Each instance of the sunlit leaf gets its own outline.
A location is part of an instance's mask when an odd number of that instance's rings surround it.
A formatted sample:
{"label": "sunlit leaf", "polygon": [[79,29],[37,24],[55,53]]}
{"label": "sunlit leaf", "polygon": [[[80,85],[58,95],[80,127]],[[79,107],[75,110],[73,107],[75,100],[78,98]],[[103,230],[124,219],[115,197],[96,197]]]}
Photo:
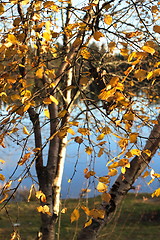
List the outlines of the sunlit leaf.
{"label": "sunlit leaf", "polygon": [[20,165],[22,165],[30,158],[31,152],[27,153],[26,153],[18,163],[18,165],[22,166]]}
{"label": "sunlit leaf", "polygon": [[46,202],[46,197],[44,193],[40,190],[41,191],[37,191],[36,194],[36,198],[40,199],[42,202]]}
{"label": "sunlit leaf", "polygon": [[91,219],[85,223],[84,228],[85,228],[91,225],[92,223],[92,219]]}
{"label": "sunlit leaf", "polygon": [[69,128],[68,127],[67,132],[71,134],[71,135],[75,135],[75,133],[73,129]]}
{"label": "sunlit leaf", "polygon": [[112,22],[112,16],[110,15],[105,15],[104,20],[104,22],[108,25],[110,25]]}
{"label": "sunlit leaf", "polygon": [[100,157],[102,156],[104,152],[104,148],[100,148],[100,149],[97,156]]}
{"label": "sunlit leaf", "polygon": [[145,178],[150,175],[149,171],[145,171],[143,175],[140,176],[144,178]]}
{"label": "sunlit leaf", "polygon": [[83,135],[90,135],[91,134],[89,129],[87,128],[79,128],[78,131],[80,133]]}
{"label": "sunlit leaf", "polygon": [[99,192],[106,192],[108,188],[106,184],[101,182],[99,182],[96,188],[98,191]]}
{"label": "sunlit leaf", "polygon": [[89,216],[90,215],[90,211],[89,208],[82,205],[81,208],[84,210],[85,214]]}
{"label": "sunlit leaf", "polygon": [[96,219],[99,218],[104,219],[105,215],[105,211],[100,209],[91,209],[89,215],[90,216]]}
{"label": "sunlit leaf", "polygon": [[6,162],[4,160],[0,159],[0,163],[4,164]]}
{"label": "sunlit leaf", "polygon": [[147,76],[148,72],[146,70],[142,69],[139,69],[135,71],[134,75],[139,81],[143,81]]}
{"label": "sunlit leaf", "polygon": [[136,143],[137,141],[138,133],[130,133],[129,138],[130,143]]}
{"label": "sunlit leaf", "polygon": [[142,151],[144,153],[148,156],[150,157],[151,155],[151,151],[148,149],[146,149]]}
{"label": "sunlit leaf", "polygon": [[155,49],[151,47],[147,46],[143,46],[142,49],[143,50],[151,54],[154,54],[155,53]]}
{"label": "sunlit leaf", "polygon": [[95,175],[95,172],[94,171],[90,171],[85,174],[85,178],[88,178],[86,179],[90,178],[90,177]]}
{"label": "sunlit leaf", "polygon": [[107,184],[110,182],[110,178],[108,177],[99,177],[98,180],[100,182]]}
{"label": "sunlit leaf", "polygon": [[132,155],[140,156],[141,155],[141,151],[138,149],[131,149],[130,152]]}
{"label": "sunlit leaf", "polygon": [[54,102],[57,106],[59,102],[58,101],[54,96],[50,95],[49,97],[52,102]]}
{"label": "sunlit leaf", "polygon": [[27,135],[31,135],[30,134],[26,127],[24,125],[23,129],[23,133]]}
{"label": "sunlit leaf", "polygon": [[48,109],[44,109],[44,115],[48,118],[50,118],[50,114]]}
{"label": "sunlit leaf", "polygon": [[1,174],[0,175],[0,180],[3,181],[5,180],[5,176]]}
{"label": "sunlit leaf", "polygon": [[78,209],[74,209],[74,211],[72,212],[70,217],[71,223],[78,220],[80,216],[79,211]]}
{"label": "sunlit leaf", "polygon": [[118,172],[118,170],[116,169],[111,169],[108,173],[109,176],[115,176]]}
{"label": "sunlit leaf", "polygon": [[46,205],[42,206],[37,207],[38,212],[40,212],[44,214],[50,215],[51,217],[51,214],[49,210],[49,207]]}
{"label": "sunlit leaf", "polygon": [[135,116],[134,113],[130,112],[127,113],[123,115],[123,119],[130,121],[133,121]]}
{"label": "sunlit leaf", "polygon": [[156,196],[157,197],[159,197],[160,195],[160,188],[157,189],[153,192],[151,196],[152,196],[152,198]]}
{"label": "sunlit leaf", "polygon": [[36,76],[41,79],[42,78],[43,78],[44,69],[43,68],[39,68],[36,72]]}
{"label": "sunlit leaf", "polygon": [[100,134],[97,138],[97,140],[102,140],[104,138],[105,134],[104,133]]}

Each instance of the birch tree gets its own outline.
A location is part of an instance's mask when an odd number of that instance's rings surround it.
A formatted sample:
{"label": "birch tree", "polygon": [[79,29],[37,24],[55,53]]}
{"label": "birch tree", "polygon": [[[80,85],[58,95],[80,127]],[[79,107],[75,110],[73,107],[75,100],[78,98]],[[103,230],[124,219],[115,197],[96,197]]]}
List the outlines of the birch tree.
{"label": "birch tree", "polygon": [[[78,239],[95,239],[100,230],[112,215],[122,198],[130,189],[135,181],[148,165],[159,145],[159,119],[151,118],[151,114],[141,108],[137,111],[136,104],[136,95],[134,91],[141,87],[149,104],[159,97],[157,93],[159,89],[159,38],[160,28],[158,24],[159,12],[159,4],[155,1],[100,1],[92,1],[81,3],[60,0],[56,2],[50,1],[32,1],[28,0],[20,1],[13,0],[0,2],[1,25],[0,66],[0,94],[2,107],[0,145],[5,149],[5,139],[9,137],[22,146],[22,155],[17,161],[17,168],[25,165],[25,170],[13,191],[11,197],[29,172],[30,168],[35,164],[39,187],[36,195],[40,202],[38,210],[41,214],[42,225],[37,238],[44,240],[55,239],[55,226],[59,213],[60,195],[68,133],[72,135],[74,140],[77,144],[84,144],[86,153],[92,155],[95,147],[98,143],[99,151],[96,156],[100,157],[104,154],[107,141],[101,141],[111,133],[121,140],[117,143],[122,150],[118,156],[108,160],[108,176],[97,176],[93,167],[85,169],[85,178],[95,177],[99,179],[97,190],[102,193],[103,202],[100,210],[90,210],[85,207],[82,208],[92,219],[79,235]],[[141,122],[139,127],[146,125],[151,127],[155,124],[143,150],[137,147],[137,141],[144,137],[132,128],[137,122]],[[112,56],[117,53],[122,55],[125,69],[118,72],[110,70],[109,65],[113,67]],[[78,115],[85,112],[86,119],[83,125],[71,114],[77,103],[83,102],[83,108]],[[4,185],[1,192],[1,203],[6,204],[10,198],[7,193],[11,188],[13,175]],[[105,52],[96,54],[100,56],[95,59],[95,53],[91,51],[90,47],[93,42],[105,45]],[[111,177],[117,174],[117,167],[122,167],[122,172],[109,192],[108,187]],[[103,125],[93,113],[94,108],[105,120]],[[72,222],[78,219],[78,208],[71,217]],[[45,125],[48,125],[48,135],[44,140],[43,133]],[[28,128],[23,121],[27,118],[33,127]],[[97,136],[97,143],[93,144],[90,134]],[[34,138],[35,147],[29,147],[30,138]],[[89,122],[89,115],[94,119],[94,124]],[[87,135],[88,145],[82,141]],[[1,173],[0,178],[4,182],[5,176]],[[73,127],[77,127],[77,132],[74,131]],[[47,158],[44,153],[47,148]],[[18,139],[14,138],[17,133]]]}

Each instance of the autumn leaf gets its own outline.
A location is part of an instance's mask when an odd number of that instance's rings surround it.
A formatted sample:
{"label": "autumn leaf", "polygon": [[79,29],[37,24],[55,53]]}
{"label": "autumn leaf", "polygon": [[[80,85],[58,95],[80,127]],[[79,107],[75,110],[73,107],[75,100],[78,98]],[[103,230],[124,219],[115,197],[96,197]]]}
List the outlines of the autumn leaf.
{"label": "autumn leaf", "polygon": [[159,25],[155,25],[153,28],[153,31],[157,33],[160,33],[160,26]]}
{"label": "autumn leaf", "polygon": [[3,181],[5,180],[5,176],[1,174],[0,175],[0,180]]}
{"label": "autumn leaf", "polygon": [[91,219],[85,223],[84,228],[85,228],[91,225],[92,223],[92,219]]}
{"label": "autumn leaf", "polygon": [[101,195],[102,201],[103,201],[107,203],[109,203],[111,199],[111,195],[108,193],[104,193]]}
{"label": "autumn leaf", "polygon": [[86,179],[90,178],[90,177],[95,175],[95,172],[94,171],[90,171],[85,174],[85,178],[88,178]]}
{"label": "autumn leaf", "polygon": [[143,174],[143,175],[140,176],[144,178],[145,178],[150,175],[149,171],[145,171]]}
{"label": "autumn leaf", "polygon": [[30,134],[26,127],[24,125],[23,129],[23,133],[27,135],[31,135]]}
{"label": "autumn leaf", "polygon": [[81,137],[77,136],[78,137],[74,137],[76,138],[74,139],[76,143],[77,143],[81,144],[83,141],[83,139]]}
{"label": "autumn leaf", "polygon": [[151,54],[154,54],[155,53],[155,49],[151,47],[147,46],[143,46],[142,49],[143,50]]}
{"label": "autumn leaf", "polygon": [[50,118],[50,114],[48,109],[44,109],[44,115],[48,118]]}
{"label": "autumn leaf", "polygon": [[38,212],[40,212],[44,214],[46,214],[50,216],[51,216],[51,214],[49,210],[49,207],[46,205],[42,206],[37,207]]}
{"label": "autumn leaf", "polygon": [[1,2],[0,5],[0,14],[1,16],[4,12],[5,11],[4,6]]}
{"label": "autumn leaf", "polygon": [[96,41],[100,41],[100,38],[105,36],[104,35],[104,34],[98,31],[96,31],[93,35],[93,36]]}
{"label": "autumn leaf", "polygon": [[132,155],[140,156],[141,155],[141,151],[138,149],[131,149],[130,152]]}
{"label": "autumn leaf", "polygon": [[43,68],[39,68],[36,72],[36,76],[41,79],[43,78],[44,69]]}
{"label": "autumn leaf", "polygon": [[78,209],[74,209],[74,211],[72,212],[70,217],[71,223],[78,220],[80,216],[79,211]]}
{"label": "autumn leaf", "polygon": [[111,169],[108,173],[109,176],[115,176],[118,172],[118,170],[116,169]]}
{"label": "autumn leaf", "polygon": [[20,166],[24,164],[29,158],[31,154],[31,152],[27,153],[26,153],[18,163],[19,166],[20,164]]}
{"label": "autumn leaf", "polygon": [[65,110],[63,110],[58,113],[58,117],[61,118],[62,118],[67,114],[67,110],[63,109]]}
{"label": "autumn leaf", "polygon": [[101,182],[99,182],[96,188],[98,191],[99,192],[106,192],[108,188],[106,184]]}
{"label": "autumn leaf", "polygon": [[148,149],[146,149],[141,152],[144,153],[148,156],[150,157],[151,155],[151,151]]}
{"label": "autumn leaf", "polygon": [[130,143],[136,143],[137,141],[138,133],[130,133],[129,138]]}
{"label": "autumn leaf", "polygon": [[43,31],[43,37],[46,41],[50,41],[52,37],[51,33],[49,31],[45,31],[44,33]]}
{"label": "autumn leaf", "polygon": [[46,202],[46,197],[44,193],[40,190],[41,191],[37,191],[36,194],[36,198],[40,199],[42,202]]}
{"label": "autumn leaf", "polygon": [[97,138],[97,140],[102,140],[104,138],[105,134],[104,133],[100,134]]}
{"label": "autumn leaf", "polygon": [[104,148],[100,148],[100,149],[97,156],[100,157],[102,156],[104,152]]}
{"label": "autumn leaf", "polygon": [[147,76],[148,72],[146,70],[142,69],[139,69],[135,71],[134,75],[139,81],[143,81]]}
{"label": "autumn leaf", "polygon": [[103,219],[104,219],[105,215],[105,211],[100,209],[91,209],[89,215],[90,216],[96,219],[100,218]]}
{"label": "autumn leaf", "polygon": [[91,134],[89,129],[87,128],[79,128],[78,131],[80,133],[83,135],[90,135]]}
{"label": "autumn leaf", "polygon": [[108,184],[110,181],[109,177],[100,177],[99,176],[98,181],[103,183]]}
{"label": "autumn leaf", "polygon": [[106,15],[104,18],[104,22],[108,25],[110,25],[112,22],[112,16],[110,15]]}
{"label": "autumn leaf", "polygon": [[49,97],[52,102],[54,102],[57,106],[59,102],[58,101],[54,96],[50,95]]}
{"label": "autumn leaf", "polygon": [[151,196],[152,196],[152,198],[156,196],[157,197],[159,197],[160,195],[160,188],[157,189],[153,192]]}

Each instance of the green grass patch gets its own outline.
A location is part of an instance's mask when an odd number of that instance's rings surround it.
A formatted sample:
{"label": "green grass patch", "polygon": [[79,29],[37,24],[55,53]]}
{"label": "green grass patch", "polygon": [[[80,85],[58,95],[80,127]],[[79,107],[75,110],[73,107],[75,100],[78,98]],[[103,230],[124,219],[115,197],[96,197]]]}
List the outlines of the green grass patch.
{"label": "green grass patch", "polygon": [[[149,194],[139,194],[137,197],[133,194],[128,194],[121,205],[117,210],[112,220],[102,231],[98,239],[103,240],[105,239],[110,240],[116,239],[117,240],[134,240],[132,239],[141,240],[159,240],[160,232],[160,199],[156,198],[152,199]],[[39,204],[37,201],[32,201],[28,203],[26,202],[17,202],[19,203],[12,202],[7,205],[5,209],[0,212],[0,240],[11,240],[11,234],[14,230],[14,229],[18,231],[21,238],[21,240],[34,240],[39,229],[40,225],[40,215],[35,208],[39,206]],[[101,197],[97,197],[86,200],[84,199],[80,201],[76,199],[73,199],[62,201],[62,209],[63,207],[67,208],[66,213],[60,215],[59,223],[58,221],[57,226],[57,240],[69,240],[76,239],[76,233],[82,228],[85,221],[87,221],[87,217],[84,213],[82,209],[80,209],[80,219],[76,222],[70,223],[70,216],[73,210],[81,205],[89,206],[90,209],[95,207],[99,205],[101,201]]]}

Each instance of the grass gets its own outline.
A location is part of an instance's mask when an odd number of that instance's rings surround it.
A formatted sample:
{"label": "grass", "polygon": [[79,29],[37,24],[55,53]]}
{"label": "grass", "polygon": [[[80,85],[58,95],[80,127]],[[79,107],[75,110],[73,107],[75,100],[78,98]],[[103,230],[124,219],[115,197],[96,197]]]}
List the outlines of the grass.
{"label": "grass", "polygon": [[[136,198],[134,194],[128,194],[120,207],[117,211],[113,219],[102,231],[98,239],[99,240],[105,240],[103,239],[112,240],[114,239],[119,240],[129,240],[133,239],[138,240],[159,240],[160,230],[159,223],[160,225],[160,198],[153,199],[147,194],[139,194]],[[22,240],[34,240],[39,229],[40,223],[40,217],[36,209],[39,203],[35,201],[28,202],[30,203],[25,202],[13,203],[15,202],[10,203],[7,207],[0,212],[0,240],[11,240],[11,234],[13,231],[13,224],[19,224],[21,226],[15,227],[19,233]],[[82,210],[80,210],[80,218],[78,222],[70,223],[70,215],[74,208],[78,207],[80,203],[79,200],[71,199],[69,200],[62,201],[62,206],[67,208],[67,212],[65,214],[61,214],[59,223],[57,223],[57,239],[62,240],[71,240],[76,239],[75,235],[81,228],[86,220],[86,216]],[[100,203],[100,197],[96,197],[88,200],[88,204],[90,208],[94,207]],[[80,204],[86,205],[86,202]]]}

